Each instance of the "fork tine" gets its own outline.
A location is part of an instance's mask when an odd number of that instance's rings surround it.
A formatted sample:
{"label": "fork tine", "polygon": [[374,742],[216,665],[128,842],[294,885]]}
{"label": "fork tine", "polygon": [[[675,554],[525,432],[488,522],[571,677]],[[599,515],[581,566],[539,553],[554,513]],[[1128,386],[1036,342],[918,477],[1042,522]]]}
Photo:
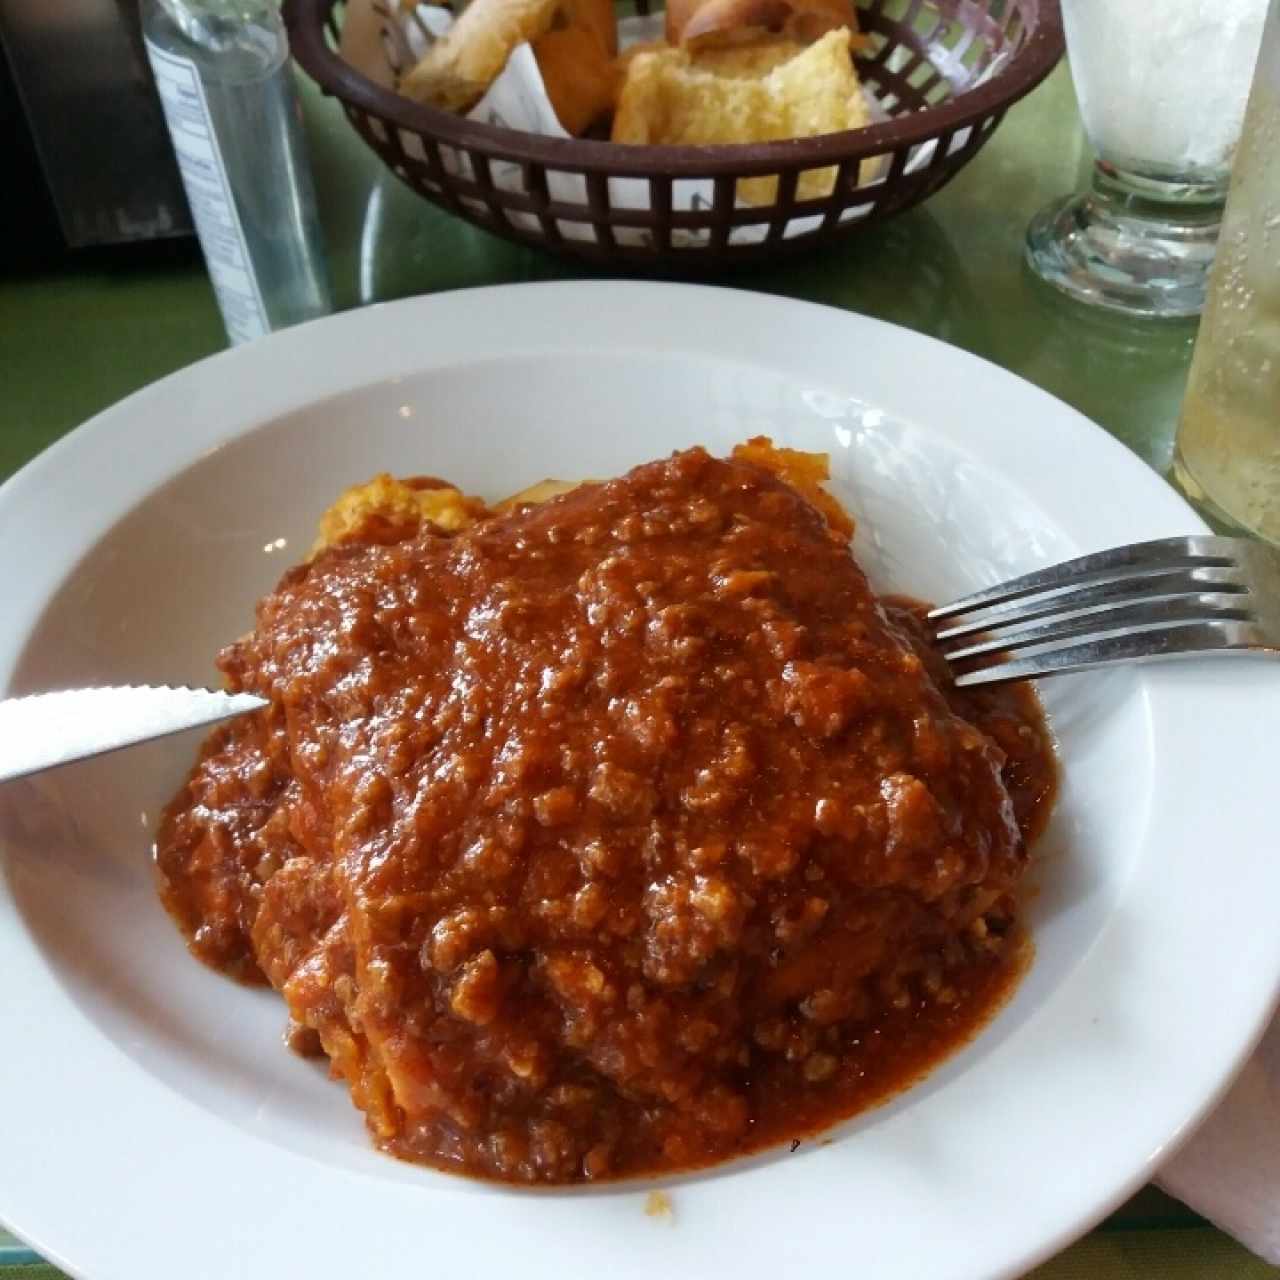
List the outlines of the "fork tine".
{"label": "fork tine", "polygon": [[930,611],[927,618],[937,621],[976,609],[989,607],[1022,598],[1028,595],[1071,585],[1082,585],[1119,577],[1151,574],[1180,567],[1210,566],[1231,567],[1237,563],[1233,539],[1204,535],[1189,535],[1146,542],[1085,555],[987,588]]}
{"label": "fork tine", "polygon": [[1235,567],[1181,568],[1170,572],[1096,583],[1077,588],[1061,583],[1053,594],[1010,602],[984,612],[981,616],[938,631],[934,639],[945,642],[989,631],[997,627],[1030,622],[1114,603],[1119,604],[1208,593],[1243,594],[1247,589]]}
{"label": "fork tine", "polygon": [[964,688],[1040,677],[1142,659],[1183,657],[1217,651],[1252,650],[1258,641],[1252,624],[1237,622],[1207,621],[1151,631],[1119,634],[1050,648],[1038,653],[957,675],[954,683]]}
{"label": "fork tine", "polygon": [[1215,620],[1249,622],[1253,616],[1240,595],[1224,600],[1205,594],[1127,603],[999,632],[980,642],[949,650],[942,650],[950,663],[956,663],[992,653],[1010,652],[1028,646],[1087,636],[1099,636],[1123,629],[1148,631],[1171,625]]}

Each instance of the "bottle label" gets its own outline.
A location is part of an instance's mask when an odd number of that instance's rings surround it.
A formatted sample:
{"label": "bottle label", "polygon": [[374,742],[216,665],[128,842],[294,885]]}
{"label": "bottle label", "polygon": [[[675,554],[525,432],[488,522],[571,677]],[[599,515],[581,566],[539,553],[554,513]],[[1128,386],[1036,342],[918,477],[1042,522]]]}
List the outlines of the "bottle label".
{"label": "bottle label", "polygon": [[204,90],[195,64],[162,49],[148,39],[147,50],[197,232],[227,331],[233,345],[267,334],[270,328],[240,219],[218,145]]}

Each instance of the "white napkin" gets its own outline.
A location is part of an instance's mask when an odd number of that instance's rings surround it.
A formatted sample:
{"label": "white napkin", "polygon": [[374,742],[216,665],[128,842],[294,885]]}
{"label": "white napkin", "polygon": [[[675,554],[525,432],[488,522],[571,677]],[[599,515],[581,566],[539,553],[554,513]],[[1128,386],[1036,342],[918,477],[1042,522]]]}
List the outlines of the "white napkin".
{"label": "white napkin", "polygon": [[1188,1204],[1270,1263],[1280,1265],[1280,1016],[1276,1017],[1255,1053],[1218,1107],[1162,1170],[1157,1181],[1167,1192]]}

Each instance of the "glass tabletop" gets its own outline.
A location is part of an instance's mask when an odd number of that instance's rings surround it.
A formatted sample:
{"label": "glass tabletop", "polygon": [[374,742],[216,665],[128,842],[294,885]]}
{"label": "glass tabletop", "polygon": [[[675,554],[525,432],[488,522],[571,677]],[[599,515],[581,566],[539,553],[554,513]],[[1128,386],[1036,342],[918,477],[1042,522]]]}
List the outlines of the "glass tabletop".
{"label": "glass tabletop", "polygon": [[[1065,400],[1099,423],[1157,470],[1166,470],[1195,331],[1195,322],[1126,320],[1090,311],[1052,292],[1022,267],[1022,236],[1032,214],[1051,198],[1078,187],[1088,161],[1067,68],[1063,67],[1011,113],[976,160],[927,204],[814,256],[708,278],[707,283],[777,293],[859,311],[936,336],[1010,369]],[[81,256],[54,267],[0,275],[0,357],[6,394],[0,424],[0,479],[87,417],[148,382],[223,347],[225,338],[196,248],[184,242],[125,255]],[[337,105],[304,87],[304,103],[337,300],[343,308],[427,292],[502,282],[590,277],[595,272],[495,238],[425,204],[385,171],[349,128]],[[1252,1279],[1277,1273],[1179,1203],[1148,1187],[1083,1240],[1035,1272],[1035,1280],[1106,1280],[1111,1277]],[[0,1267],[45,1278],[58,1274],[0,1230]],[[1046,428],[1028,420],[1027,434]]]}
{"label": "glass tabletop", "polygon": [[[860,311],[934,335],[1007,367],[1074,405],[1162,471],[1167,466],[1195,330],[1194,321],[1134,321],[1102,314],[1061,298],[1022,267],[1022,237],[1030,215],[1051,198],[1077,186],[1089,162],[1065,65],[1008,116],[986,148],[951,184],[925,204],[832,248],[765,268],[747,267],[705,278],[708,283],[778,293]],[[8,370],[6,420],[0,434],[0,475],[8,474],[59,435],[122,395],[226,344],[195,245],[181,242],[125,257],[81,256],[54,268],[0,276],[0,321]],[[597,271],[497,239],[425,203],[392,177],[354,135],[336,103],[308,90],[304,97],[337,304],[346,307],[428,292],[501,282],[591,277]]]}

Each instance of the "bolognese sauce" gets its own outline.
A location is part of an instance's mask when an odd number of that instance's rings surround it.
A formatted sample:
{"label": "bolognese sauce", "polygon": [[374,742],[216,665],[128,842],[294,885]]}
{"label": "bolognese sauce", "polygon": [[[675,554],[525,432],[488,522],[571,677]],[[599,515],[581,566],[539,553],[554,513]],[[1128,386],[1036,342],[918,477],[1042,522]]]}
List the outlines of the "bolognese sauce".
{"label": "bolognese sauce", "polygon": [[293,1047],[327,1055],[381,1147],[400,1157],[497,1180],[562,1182],[694,1167],[816,1131],[908,1083],[983,1023],[1026,960],[1014,894],[1055,787],[1051,740],[1030,690],[954,691],[911,605],[877,600],[849,550],[847,529],[762,465],[694,450],[446,534],[425,524],[348,540],[290,571],[258,607],[256,629],[219,658],[230,685],[269,697],[271,706],[216,731],[165,818],[156,847],[164,899],[200,959],[244,981],[270,982],[286,999]]}

